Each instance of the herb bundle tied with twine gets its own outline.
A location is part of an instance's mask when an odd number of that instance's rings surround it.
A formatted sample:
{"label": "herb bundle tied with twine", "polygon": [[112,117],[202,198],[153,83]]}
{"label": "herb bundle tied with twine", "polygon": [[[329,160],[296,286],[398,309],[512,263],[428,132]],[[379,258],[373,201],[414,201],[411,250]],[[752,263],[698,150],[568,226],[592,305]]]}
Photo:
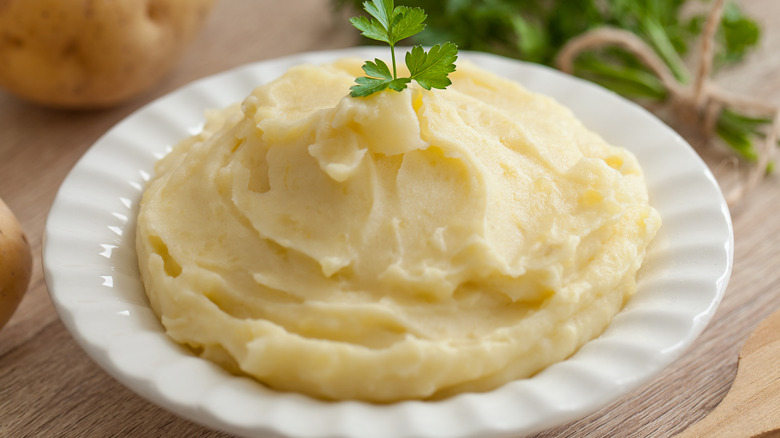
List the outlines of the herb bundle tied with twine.
{"label": "herb bundle tied with twine", "polygon": [[[715,35],[723,13],[725,0],[716,0],[707,18],[701,37],[698,63],[693,82],[689,85],[681,83],[652,47],[634,33],[618,28],[602,27],[587,32],[569,41],[559,52],[555,64],[559,70],[574,74],[575,59],[584,52],[607,46],[617,46],[632,53],[654,74],[659,78],[667,92],[667,96],[661,103],[677,122],[692,127],[710,142],[717,136],[719,117],[740,117],[745,120],[771,124],[766,133],[761,134],[756,148],[750,151],[749,159],[754,162],[740,181],[725,194],[728,203],[733,206],[744,197],[748,190],[756,186],[769,171],[777,142],[780,128],[780,111],[776,107],[754,99],[730,93],[716,85],[711,79],[715,50]],[[663,109],[656,106],[655,111]],[[749,114],[744,117],[737,114]]]}
{"label": "herb bundle tied with twine", "polygon": [[[711,76],[720,67],[739,63],[759,43],[760,31],[758,24],[741,11],[737,3],[730,0],[715,0],[710,4],[697,0],[518,0],[397,0],[396,3],[422,7],[428,14],[427,27],[408,41],[429,46],[452,40],[461,50],[477,50],[549,65],[597,83],[645,106],[694,142],[690,135],[710,148],[725,144],[731,153],[721,164],[733,168],[734,183],[724,190],[727,201],[733,207],[771,171],[780,128],[778,108],[756,99],[729,92],[717,86]],[[697,48],[692,78],[683,60],[691,47]],[[359,8],[364,0],[333,0],[337,7],[349,6]],[[696,10],[701,6],[707,7],[703,13]]]}

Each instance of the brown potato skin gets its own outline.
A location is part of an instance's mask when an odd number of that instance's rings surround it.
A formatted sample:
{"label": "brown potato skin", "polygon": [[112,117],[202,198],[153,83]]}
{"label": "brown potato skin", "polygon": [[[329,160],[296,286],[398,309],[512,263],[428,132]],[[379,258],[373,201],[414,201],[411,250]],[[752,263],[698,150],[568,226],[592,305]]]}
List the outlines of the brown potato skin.
{"label": "brown potato skin", "polygon": [[2,0],[0,4],[0,87],[21,98],[47,106],[76,109],[87,109],[113,106],[137,96],[157,83],[177,62],[185,47],[189,45],[209,14],[215,0]]}
{"label": "brown potato skin", "polygon": [[32,269],[32,256],[28,241],[17,219],[4,202],[0,198],[0,329],[8,322],[20,302],[28,287]]}

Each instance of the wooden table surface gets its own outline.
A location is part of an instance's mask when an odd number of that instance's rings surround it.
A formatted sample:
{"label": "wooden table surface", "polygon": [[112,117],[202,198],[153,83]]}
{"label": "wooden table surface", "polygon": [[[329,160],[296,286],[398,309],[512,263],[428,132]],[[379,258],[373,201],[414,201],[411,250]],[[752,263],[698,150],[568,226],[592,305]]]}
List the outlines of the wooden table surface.
{"label": "wooden table surface", "polygon": [[[0,91],[0,197],[16,212],[32,244],[35,266],[29,290],[10,323],[0,331],[0,437],[227,437],[223,433],[207,429],[157,407],[116,382],[83,352],[61,323],[49,299],[40,263],[43,226],[58,187],[77,160],[106,130],[144,104],[195,79],[250,62],[301,52],[355,46],[358,36],[344,20],[333,16],[329,2],[305,0],[219,0],[203,31],[175,69],[162,83],[136,100],[109,110],[82,112],[56,111],[25,104]],[[611,405],[579,421],[539,434],[544,437],[669,437],[707,414],[723,399],[734,378],[739,348],[757,323],[780,306],[780,222],[775,215],[780,204],[780,180],[774,175],[757,188],[732,214],[735,236],[735,261],[730,284],[713,321],[685,355],[652,380]],[[764,30],[762,47],[737,69],[719,73],[716,80],[728,89],[780,105],[780,31],[780,3],[775,0],[743,0],[744,8],[760,21]],[[731,171],[704,149],[702,153],[724,185]]]}

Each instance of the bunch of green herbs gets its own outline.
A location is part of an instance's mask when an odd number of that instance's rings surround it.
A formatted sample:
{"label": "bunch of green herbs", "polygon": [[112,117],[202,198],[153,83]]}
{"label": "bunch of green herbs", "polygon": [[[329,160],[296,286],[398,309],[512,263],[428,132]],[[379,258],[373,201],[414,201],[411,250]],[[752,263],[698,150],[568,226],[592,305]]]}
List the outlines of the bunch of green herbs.
{"label": "bunch of green herbs", "polygon": [[[683,61],[701,32],[710,1],[693,0],[398,0],[396,4],[423,8],[428,15],[427,27],[409,39],[410,43],[430,46],[445,41],[454,42],[460,49],[483,51],[552,66],[559,50],[570,40],[594,28],[608,26],[628,30],[639,36],[655,51],[681,83],[688,83],[691,75]],[[668,98],[668,92],[657,76],[647,69],[632,53],[616,47],[587,52],[577,58],[574,65],[574,74],[597,83],[626,97],[644,103],[660,103]],[[728,2],[725,7],[717,34],[717,49],[714,62],[716,68],[740,62],[750,50],[756,47],[760,38],[760,29],[757,23],[743,12],[735,2]],[[755,143],[771,120],[742,115],[730,110],[723,110],[718,117],[716,131],[720,138],[746,160],[755,161],[757,156]],[[335,6],[361,8],[363,0],[334,0]]]}

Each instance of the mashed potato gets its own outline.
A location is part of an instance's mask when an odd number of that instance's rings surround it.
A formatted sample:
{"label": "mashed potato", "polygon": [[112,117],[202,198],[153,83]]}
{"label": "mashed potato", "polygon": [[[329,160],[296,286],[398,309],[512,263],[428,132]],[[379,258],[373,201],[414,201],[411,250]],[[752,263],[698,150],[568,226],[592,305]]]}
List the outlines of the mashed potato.
{"label": "mashed potato", "polygon": [[573,354],[582,344],[599,335],[635,290],[635,277],[649,244],[661,222],[650,205],[641,170],[634,156],[586,129],[564,106],[462,61],[448,90],[426,91],[414,85],[402,92],[386,91],[361,99],[346,96],[363,62],[346,58],[331,65],[295,67],[274,82],[257,88],[243,103],[210,113],[203,132],[185,140],[156,165],[156,175],[143,196],[136,230],[139,265],[150,302],[171,338],[233,372],[249,375],[273,388],[302,392],[316,397],[384,402],[415,398],[438,398],[465,391],[483,391],[534,373]]}

